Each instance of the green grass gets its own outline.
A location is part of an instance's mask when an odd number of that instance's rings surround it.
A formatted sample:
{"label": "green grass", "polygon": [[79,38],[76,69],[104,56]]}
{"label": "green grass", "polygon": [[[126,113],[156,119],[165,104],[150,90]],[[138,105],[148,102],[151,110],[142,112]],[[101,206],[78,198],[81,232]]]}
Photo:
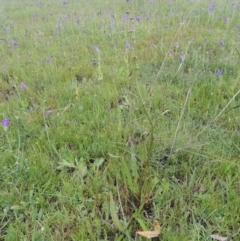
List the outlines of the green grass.
{"label": "green grass", "polygon": [[[160,236],[154,239],[163,241],[186,240],[211,240],[210,235],[216,233],[235,241],[240,240],[240,158],[240,108],[234,108],[240,104],[239,85],[240,76],[239,65],[240,57],[239,2],[234,5],[227,1],[216,2],[215,8],[210,1],[135,1],[68,1],[65,7],[62,1],[12,1],[2,0],[0,14],[0,119],[9,119],[10,125],[0,129],[0,240],[12,241],[25,240],[144,240],[134,234],[139,230],[153,230],[153,220],[158,220],[162,228]],[[98,46],[99,51],[94,51],[94,45]],[[26,84],[27,88],[21,88],[21,83]],[[131,47],[126,50],[127,42]],[[135,17],[140,15],[140,22]],[[223,74],[217,75],[219,69]]]}

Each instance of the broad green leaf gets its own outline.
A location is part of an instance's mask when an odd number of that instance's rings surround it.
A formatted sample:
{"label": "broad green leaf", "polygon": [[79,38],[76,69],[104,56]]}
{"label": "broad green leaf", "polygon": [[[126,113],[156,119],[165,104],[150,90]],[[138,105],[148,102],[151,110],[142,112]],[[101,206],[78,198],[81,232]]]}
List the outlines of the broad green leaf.
{"label": "broad green leaf", "polygon": [[97,158],[94,160],[94,164],[97,168],[98,170],[100,166],[104,163],[105,159],[103,158]]}
{"label": "broad green leaf", "polygon": [[110,192],[110,211],[113,222],[113,223],[118,230],[122,232],[126,229],[125,228],[122,224],[117,215],[117,212],[115,202],[114,203],[112,192]]}
{"label": "broad green leaf", "polygon": [[59,164],[58,169],[61,169],[62,167],[75,168],[76,168],[76,165],[72,164],[72,163],[65,161],[67,160],[62,160],[64,161],[57,163]]}
{"label": "broad green leaf", "polygon": [[12,210],[17,210],[24,209],[24,207],[19,205],[14,205],[9,208]]}
{"label": "broad green leaf", "polygon": [[147,230],[148,229],[144,223],[140,218],[135,218],[138,222],[140,225],[142,230]]}
{"label": "broad green leaf", "polygon": [[80,174],[81,172],[81,177],[83,178],[87,175],[88,171],[87,167],[88,166],[85,165],[81,166],[81,168],[79,168]]}

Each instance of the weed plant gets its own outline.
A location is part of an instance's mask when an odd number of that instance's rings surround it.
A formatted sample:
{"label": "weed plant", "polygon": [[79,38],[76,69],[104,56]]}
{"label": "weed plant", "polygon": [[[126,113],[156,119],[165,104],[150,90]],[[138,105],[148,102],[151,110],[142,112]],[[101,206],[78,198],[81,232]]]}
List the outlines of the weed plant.
{"label": "weed plant", "polygon": [[1,120],[0,143],[0,240],[12,241],[27,240],[144,240],[134,234],[138,230],[152,230],[152,221],[157,219],[161,226],[161,235],[154,240],[168,241],[181,240],[211,240],[210,234],[218,234],[235,241],[240,240],[240,108],[239,88],[240,72],[240,2],[199,0],[129,1],[116,0],[34,1],[1,0],[0,15],[0,109]]}

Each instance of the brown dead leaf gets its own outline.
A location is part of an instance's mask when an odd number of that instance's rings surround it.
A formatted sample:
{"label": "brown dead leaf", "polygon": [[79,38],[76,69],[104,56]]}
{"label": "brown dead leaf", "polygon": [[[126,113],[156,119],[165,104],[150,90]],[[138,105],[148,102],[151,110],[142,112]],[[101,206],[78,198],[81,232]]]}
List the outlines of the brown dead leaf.
{"label": "brown dead leaf", "polygon": [[170,110],[165,110],[162,114],[163,116],[167,116],[170,115],[171,111],[170,113]]}
{"label": "brown dead leaf", "polygon": [[136,233],[141,236],[145,237],[149,239],[156,237],[158,237],[160,233],[161,232],[156,230],[154,231],[137,231]]}
{"label": "brown dead leaf", "polygon": [[227,241],[228,238],[226,237],[221,236],[217,234],[213,234],[211,235],[210,236],[210,237],[219,241]]}
{"label": "brown dead leaf", "polygon": [[161,228],[157,220],[155,220],[153,221],[154,231],[137,231],[136,233],[139,235],[149,239],[156,237],[158,237],[160,233]]}

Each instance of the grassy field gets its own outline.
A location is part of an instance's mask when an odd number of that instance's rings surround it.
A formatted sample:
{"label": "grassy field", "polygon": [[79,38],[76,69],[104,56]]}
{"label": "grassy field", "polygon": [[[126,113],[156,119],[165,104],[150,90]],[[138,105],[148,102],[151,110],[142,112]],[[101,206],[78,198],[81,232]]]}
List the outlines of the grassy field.
{"label": "grassy field", "polygon": [[212,240],[211,235],[220,235],[217,240],[240,241],[240,43],[240,2],[236,1],[152,0],[101,0],[33,1],[1,0],[0,15],[0,162],[0,241],[118,240],[147,240],[135,234],[139,230],[154,230],[153,221],[157,220],[161,227],[161,234],[152,240],[173,241]]}

